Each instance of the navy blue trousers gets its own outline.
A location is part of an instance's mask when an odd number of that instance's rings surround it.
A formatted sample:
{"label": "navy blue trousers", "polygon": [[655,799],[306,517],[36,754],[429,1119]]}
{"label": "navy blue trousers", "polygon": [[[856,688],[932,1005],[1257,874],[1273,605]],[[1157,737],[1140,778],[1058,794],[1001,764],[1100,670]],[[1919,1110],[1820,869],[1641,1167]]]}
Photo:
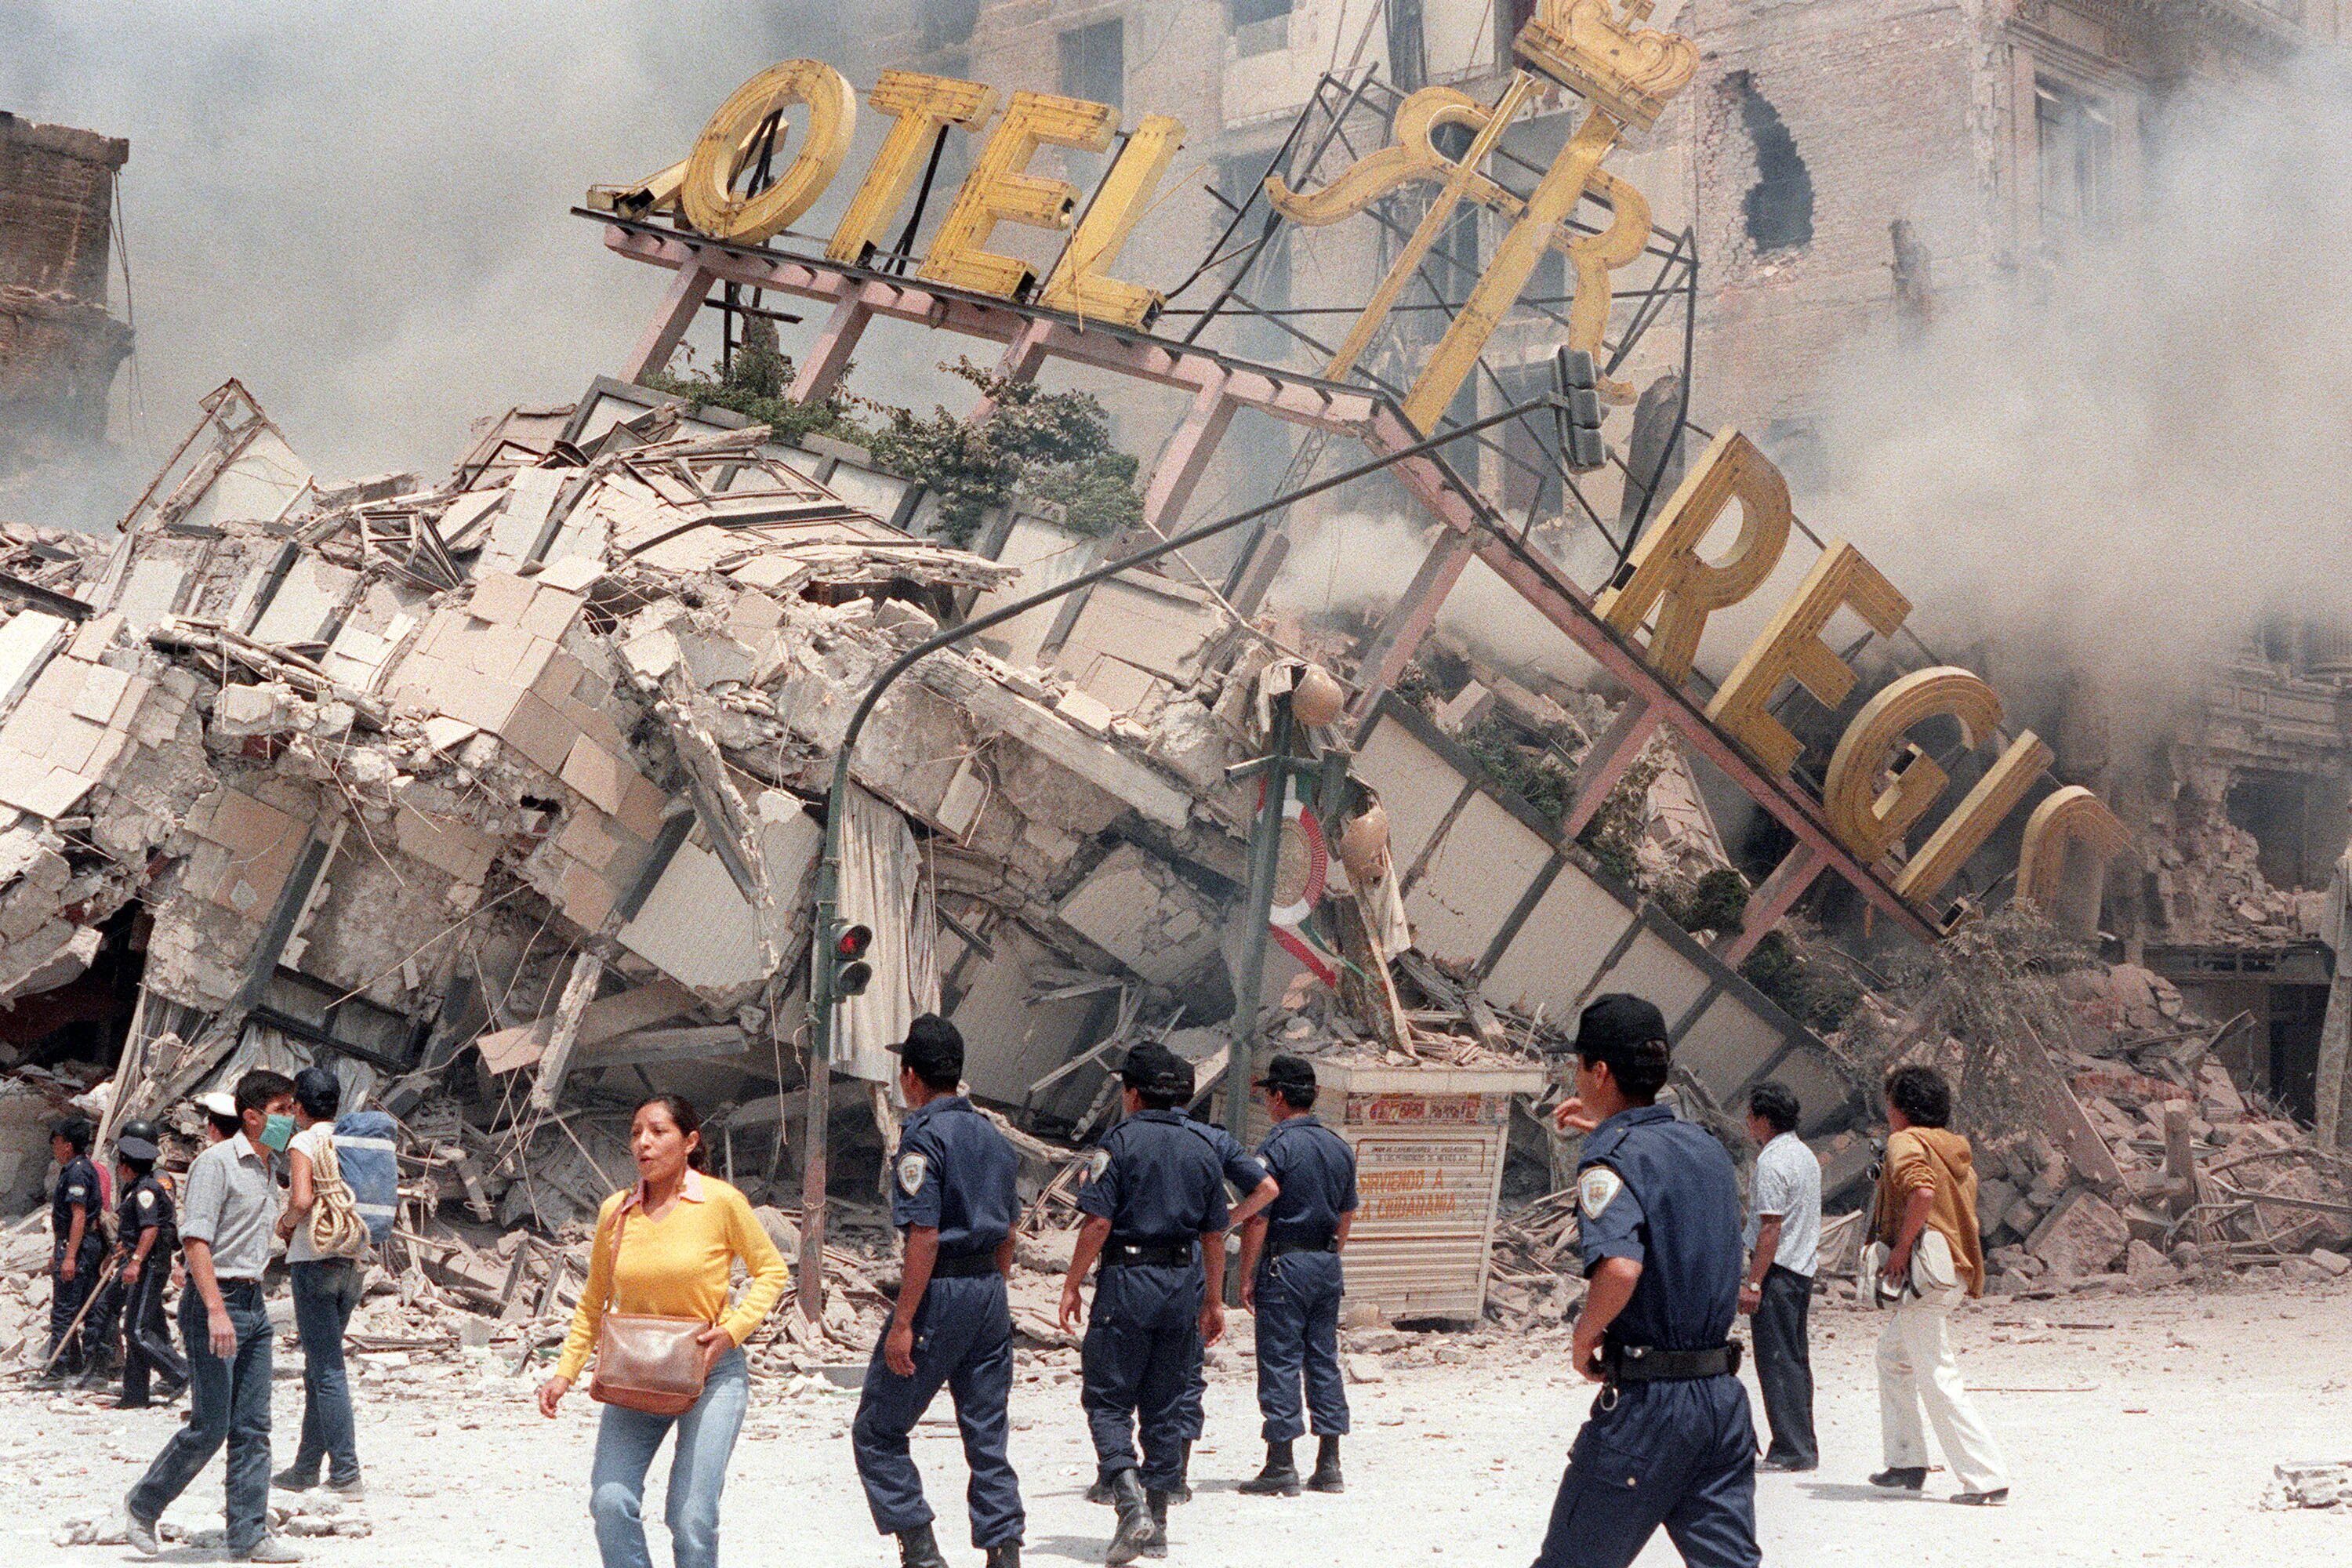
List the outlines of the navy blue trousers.
{"label": "navy blue trousers", "polygon": [[877,1530],[888,1535],[927,1525],[934,1520],[909,1451],[908,1436],[943,1385],[952,1396],[970,1473],[967,1496],[973,1546],[982,1549],[1023,1542],[1025,1518],[1018,1480],[1008,1456],[1008,1405],[1013,1364],[1011,1322],[1005,1279],[993,1272],[982,1277],[931,1279],[915,1316],[914,1376],[903,1378],[888,1368],[878,1342],[869,1363],[852,1433],[854,1458]]}
{"label": "navy blue trousers", "polygon": [[[1340,1256],[1327,1252],[1297,1252],[1260,1264],[1255,1284],[1258,1401],[1263,1419],[1263,1436],[1267,1442],[1294,1441],[1307,1432],[1309,1415],[1316,1436],[1342,1436],[1349,1431],[1349,1415],[1338,1346],[1338,1325],[1343,1286]],[[1304,1383],[1305,1416],[1299,1393]]]}
{"label": "navy blue trousers", "polygon": [[62,1237],[53,1243],[50,1270],[52,1284],[48,1353],[55,1358],[51,1369],[59,1373],[79,1374],[98,1356],[98,1342],[91,1321],[86,1319],[77,1329],[74,1322],[92,1293],[103,1257],[103,1246],[93,1234],[76,1257],[76,1278],[67,1281],[61,1274],[68,1249]]}
{"label": "navy blue trousers", "polygon": [[1754,1520],[1754,1428],[1746,1390],[1735,1376],[1725,1375],[1697,1380],[1631,1384],[1616,1391],[1613,1409],[1605,1392],[1574,1442],[1536,1568],[1628,1568],[1657,1529],[1663,1527],[1689,1568],[1755,1568],[1761,1563]]}
{"label": "navy blue trousers", "polygon": [[[1123,1470],[1139,1469],[1148,1489],[1172,1490],[1181,1473],[1181,1446],[1188,1440],[1186,1395],[1193,1373],[1203,1285],[1196,1264],[1179,1267],[1136,1265],[1100,1269],[1081,1354],[1082,1403],[1097,1458],[1099,1478],[1108,1480]],[[1140,1464],[1136,1451],[1139,1428],[1141,1445]]]}

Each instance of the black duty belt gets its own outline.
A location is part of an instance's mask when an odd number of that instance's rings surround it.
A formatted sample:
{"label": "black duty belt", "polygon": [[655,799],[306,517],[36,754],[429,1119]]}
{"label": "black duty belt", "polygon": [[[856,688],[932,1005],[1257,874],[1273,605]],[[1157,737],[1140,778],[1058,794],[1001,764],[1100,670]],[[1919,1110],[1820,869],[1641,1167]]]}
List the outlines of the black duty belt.
{"label": "black duty belt", "polygon": [[1669,1350],[1652,1346],[1606,1345],[1601,1359],[1604,1373],[1611,1383],[1684,1381],[1736,1373],[1741,1363],[1741,1345],[1737,1342],[1699,1350]]}
{"label": "black duty belt", "polygon": [[1191,1265],[1194,1258],[1194,1246],[1190,1242],[1125,1241],[1114,1237],[1105,1247],[1100,1261],[1104,1268],[1139,1266],[1182,1267]]}
{"label": "black duty belt", "polygon": [[930,1276],[934,1279],[958,1279],[979,1278],[999,1273],[993,1251],[950,1258],[940,1258],[935,1264]]}
{"label": "black duty belt", "polygon": [[1286,1240],[1271,1238],[1266,1246],[1265,1256],[1269,1261],[1295,1253],[1337,1253],[1339,1247],[1336,1237],[1328,1237],[1321,1239],[1298,1238]]}

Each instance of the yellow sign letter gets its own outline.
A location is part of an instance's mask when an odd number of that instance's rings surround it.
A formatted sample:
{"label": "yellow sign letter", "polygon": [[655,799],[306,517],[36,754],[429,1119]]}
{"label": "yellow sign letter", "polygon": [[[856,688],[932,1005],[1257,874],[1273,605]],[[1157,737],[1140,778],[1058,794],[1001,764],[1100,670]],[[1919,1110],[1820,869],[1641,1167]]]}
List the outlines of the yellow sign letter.
{"label": "yellow sign letter", "polygon": [[[770,68],[739,88],[708,122],[688,161],[679,196],[687,217],[696,229],[715,238],[756,245],[782,231],[811,206],[838,173],[855,129],[856,101],[848,83],[835,68],[819,61],[797,58]],[[810,115],[801,152],[770,186],[749,198],[735,195],[731,185],[764,120],[792,103],[804,104]]]}
{"label": "yellow sign letter", "polygon": [[[1631,637],[1657,605],[1656,627],[1643,657],[1666,680],[1678,683],[1689,674],[1706,619],[1713,612],[1741,601],[1766,579],[1780,559],[1793,519],[1786,481],[1761,452],[1736,430],[1727,428],[1718,434],[1671,498],[1659,521],[1641,542],[1615,581],[1594,600],[1593,611],[1620,633]],[[1740,503],[1740,529],[1730,552],[1713,563],[1699,557],[1696,549],[1734,498]]]}
{"label": "yellow sign letter", "polygon": [[825,254],[833,260],[858,265],[884,239],[883,229],[894,219],[940,130],[950,123],[975,132],[993,110],[997,90],[981,84],[895,68],[883,71],[868,100],[876,110],[893,118],[893,123],[865,179],[836,227]]}
{"label": "yellow sign letter", "polygon": [[1820,637],[1836,610],[1850,604],[1880,636],[1891,636],[1906,618],[1911,604],[1851,544],[1841,541],[1829,545],[1798,590],[1744,655],[1706,710],[1707,716],[1748,748],[1773,774],[1786,776],[1801,752],[1801,745],[1766,707],[1784,679],[1793,679],[1826,706],[1834,710],[1853,689],[1857,675]]}
{"label": "yellow sign letter", "polygon": [[1833,832],[1862,861],[1874,862],[1884,857],[1929,808],[1949,782],[1948,773],[1914,743],[1897,760],[1895,748],[1907,731],[1929,717],[1947,714],[1958,720],[1971,747],[1999,726],[2001,700],[1990,685],[1966,669],[1945,666],[1927,668],[1899,678],[1877,693],[1864,708],[1835,749],[1824,783],[1824,806]]}
{"label": "yellow sign letter", "polygon": [[1102,275],[1115,261],[1135,226],[1150,208],[1153,195],[1183,140],[1184,126],[1171,116],[1149,115],[1136,127],[1040,293],[1039,302],[1045,307],[1129,326],[1149,325],[1165,301],[1156,290]]}
{"label": "yellow sign letter", "polygon": [[1098,153],[1108,146],[1116,121],[1116,112],[1105,105],[1026,90],[1014,92],[1003,117],[984,147],[934,241],[919,276],[925,279],[1007,299],[1025,300],[1035,283],[1035,270],[1029,263],[981,249],[998,222],[1012,221],[1055,230],[1067,226],[1078,195],[1068,183],[1025,173],[1025,166],[1041,144],[1050,143]]}

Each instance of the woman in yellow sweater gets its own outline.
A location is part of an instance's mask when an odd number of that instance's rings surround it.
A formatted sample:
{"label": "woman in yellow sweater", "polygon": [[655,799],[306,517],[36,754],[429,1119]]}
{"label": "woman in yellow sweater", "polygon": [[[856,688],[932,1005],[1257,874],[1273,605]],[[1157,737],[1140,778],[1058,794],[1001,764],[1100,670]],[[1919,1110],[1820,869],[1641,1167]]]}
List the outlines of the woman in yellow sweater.
{"label": "woman in yellow sweater", "polygon": [[[604,1409],[592,1474],[592,1510],[604,1568],[652,1568],[641,1517],[645,1477],[665,1435],[677,1430],[666,1511],[677,1568],[711,1568],[717,1562],[719,1505],[729,1463],[748,1405],[748,1373],[740,1346],[777,1302],[789,1279],[785,1264],[739,1190],[705,1173],[698,1118],[682,1097],[664,1094],[637,1108],[631,1140],[640,1182],[603,1204],[589,1276],[555,1373],[540,1390],[540,1409],[549,1418],[590,1359],[608,1300],[616,1313],[698,1320],[711,1325],[698,1337],[708,1359],[705,1386],[697,1403],[681,1416],[656,1415],[609,1403]],[[740,1302],[728,1310],[731,1266],[740,1258],[751,1277]]]}

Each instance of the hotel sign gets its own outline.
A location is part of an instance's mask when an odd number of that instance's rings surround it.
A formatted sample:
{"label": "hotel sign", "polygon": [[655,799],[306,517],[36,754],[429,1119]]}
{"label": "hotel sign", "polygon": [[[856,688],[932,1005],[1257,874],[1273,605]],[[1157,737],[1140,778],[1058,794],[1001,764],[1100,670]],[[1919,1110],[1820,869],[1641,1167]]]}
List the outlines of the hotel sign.
{"label": "hotel sign", "polygon": [[[1424,193],[1428,209],[1323,374],[1332,381],[1349,376],[1431,247],[1466,202],[1509,224],[1485,270],[1402,401],[1402,413],[1419,430],[1432,429],[1549,252],[1559,252],[1574,276],[1567,343],[1598,352],[1612,311],[1612,274],[1643,253],[1653,226],[1642,194],[1602,166],[1628,131],[1648,129],[1696,74],[1697,48],[1688,37],[1645,26],[1653,0],[1544,0],[1513,45],[1519,66],[1492,105],[1444,86],[1408,96],[1393,117],[1396,139],[1311,193],[1267,180],[1273,208],[1301,226],[1336,225],[1400,190]],[[866,98],[889,127],[824,247],[828,264],[864,267],[902,216],[924,161],[949,128],[979,139],[979,149],[915,273],[926,282],[1137,331],[1150,328],[1164,300],[1156,289],[1115,275],[1129,237],[1155,204],[1185,129],[1167,115],[1144,115],[1083,208],[1077,188],[1029,168],[1043,147],[1107,153],[1120,125],[1113,107],[1057,95],[996,89],[948,77],[892,68]],[[1907,733],[1931,718],[1956,721],[1972,749],[1996,736],[2004,712],[1999,694],[1976,674],[1947,665],[1904,675],[1870,699],[1835,745],[1820,805],[1831,833],[1859,864],[1878,868],[1905,902],[1927,907],[2036,784],[2054,755],[2031,731],[2017,735],[1913,855],[1897,856],[1952,781]],[[1591,610],[1668,684],[1686,683],[1709,616],[1752,595],[1782,560],[1793,520],[1784,478],[1746,437],[1727,428],[1714,438]],[[745,81],[710,118],[688,158],[634,185],[591,192],[591,205],[628,217],[676,212],[692,230],[719,240],[760,246],[802,218],[841,175],[859,111],[856,93],[836,68],[795,58]],[[1706,706],[1706,715],[1766,776],[1786,782],[1802,747],[1769,710],[1783,683],[1794,681],[1832,710],[1850,697],[1859,677],[1822,638],[1831,618],[1849,607],[1882,637],[1899,630],[1912,605],[1851,543],[1834,540]],[[2090,791],[2071,785],[2043,798],[2025,827],[2016,896],[2051,905],[2071,842],[2104,858],[2123,847],[2126,830]],[[1531,111],[1547,82],[1574,89],[1587,103],[1583,120],[1524,199],[1482,172],[1509,127]],[[1068,235],[1041,279],[1032,263],[991,247],[1005,225]],[[735,183],[762,148],[780,143],[787,119],[797,131],[790,161],[761,189],[738,195]],[[1570,220],[1588,195],[1612,214],[1600,233],[1580,234]],[[1739,522],[1727,550],[1700,553],[1736,501]],[[1439,151],[1436,133],[1451,126],[1470,138],[1458,159]],[[1629,402],[1631,388],[1609,384],[1603,396]]]}

